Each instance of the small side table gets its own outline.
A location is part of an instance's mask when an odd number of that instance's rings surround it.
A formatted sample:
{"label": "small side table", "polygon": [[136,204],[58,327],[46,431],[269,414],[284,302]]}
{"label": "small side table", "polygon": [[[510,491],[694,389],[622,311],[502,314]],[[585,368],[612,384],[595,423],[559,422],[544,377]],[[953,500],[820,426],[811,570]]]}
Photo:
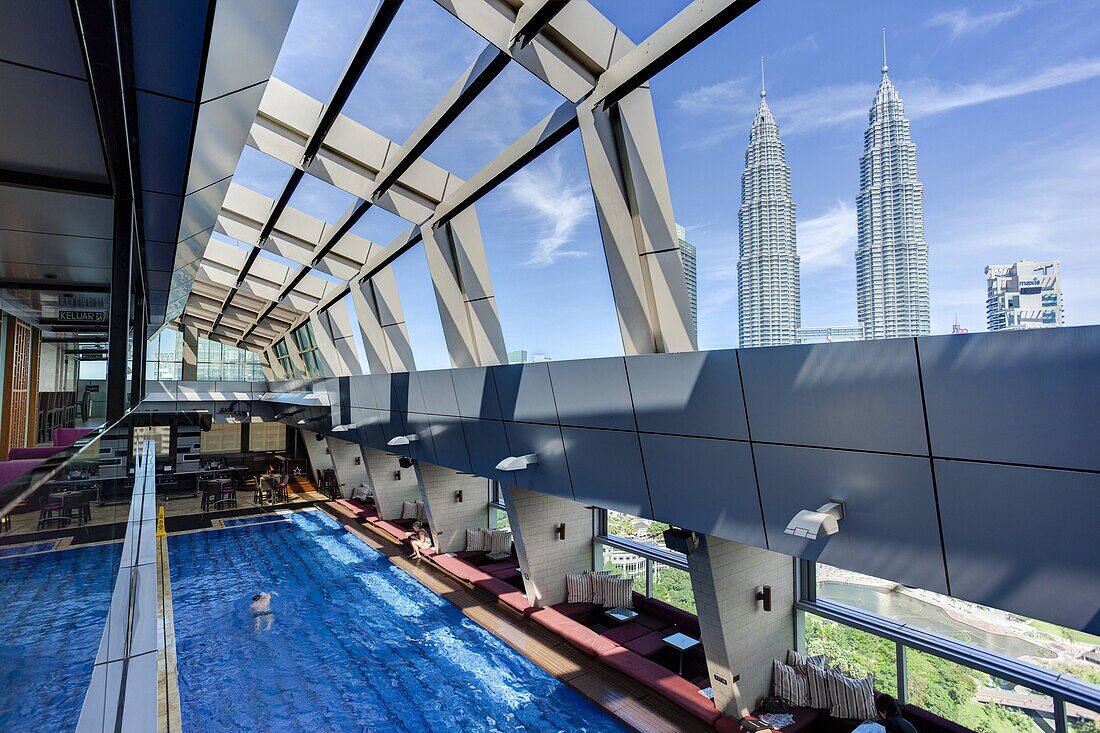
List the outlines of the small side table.
{"label": "small side table", "polygon": [[679,654],[679,668],[678,675],[683,676],[683,653],[699,645],[700,641],[681,633],[676,633],[662,639],[664,643],[677,650]]}
{"label": "small side table", "polygon": [[640,614],[633,610],[621,607],[618,607],[605,610],[605,615],[616,624],[622,624],[635,618]]}

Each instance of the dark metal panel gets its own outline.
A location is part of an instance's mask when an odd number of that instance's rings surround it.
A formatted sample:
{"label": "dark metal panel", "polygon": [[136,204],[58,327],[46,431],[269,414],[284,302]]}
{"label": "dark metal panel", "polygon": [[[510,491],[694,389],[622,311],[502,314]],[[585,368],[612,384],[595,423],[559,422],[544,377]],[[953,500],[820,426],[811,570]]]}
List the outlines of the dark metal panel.
{"label": "dark metal panel", "polygon": [[700,532],[760,547],[766,547],[763,518],[756,486],[750,447],[747,443],[723,440],[661,435],[641,434],[641,444],[654,515],[663,521]]}
{"label": "dark metal panel", "polygon": [[460,412],[450,371],[446,370],[419,371],[420,384],[426,410],[430,414],[435,415],[458,416]]}
{"label": "dark metal panel", "polygon": [[420,374],[415,372],[408,372],[408,384],[406,402],[407,410],[412,413],[427,413],[428,411],[425,404],[422,392]]}
{"label": "dark metal panel", "polygon": [[74,25],[72,11],[67,0],[25,0],[4,5],[3,23],[0,23],[0,58],[25,66],[39,68],[65,75],[83,79],[86,75],[78,36]]}
{"label": "dark metal panel", "polygon": [[928,455],[913,339],[891,339],[853,343],[745,349],[739,351],[747,411],[753,440],[841,448]]}
{"label": "dark metal panel", "polygon": [[146,240],[171,243],[175,243],[179,221],[182,198],[176,195],[158,193],[145,190],[142,194],[143,208],[143,222]]}
{"label": "dark metal panel", "polygon": [[505,420],[557,424],[556,406],[547,363],[542,363],[504,365],[491,367],[502,414]]}
{"label": "dark metal panel", "polygon": [[356,442],[380,450],[385,450],[387,440],[382,428],[382,414],[377,410],[368,408],[352,407],[352,419],[357,426],[356,433]]}
{"label": "dark metal panel", "polygon": [[142,185],[145,189],[163,192],[179,191],[186,174],[186,167],[195,105],[149,93],[137,92],[138,136],[141,164]]}
{"label": "dark metal panel", "polygon": [[625,360],[639,431],[748,440],[748,434],[741,391],[736,352],[732,350],[629,356]]}
{"label": "dark metal panel", "polygon": [[388,373],[370,374],[369,378],[375,398],[375,404],[377,408],[388,410],[398,406],[393,395],[394,391],[392,384],[392,375]]}
{"label": "dark metal panel", "polygon": [[388,448],[390,452],[433,463],[439,463],[436,453],[428,415],[421,413],[409,413],[405,416],[404,425],[406,434],[414,434],[418,436],[418,440],[412,442],[406,446]]}
{"label": "dark metal panel", "polygon": [[509,452],[499,457],[498,461],[508,456],[520,456],[533,453],[538,454],[539,462],[519,471],[506,472],[507,482],[518,486],[569,499],[574,499],[561,431],[558,426],[511,422],[504,422]]}
{"label": "dark metal panel", "polygon": [[460,415],[465,418],[498,420],[502,418],[492,370],[487,367],[472,367],[474,368],[453,369],[451,373]]}
{"label": "dark metal panel", "polygon": [[935,466],[943,523],[944,542],[953,596],[1100,635],[1100,544],[1097,540],[1100,515],[1096,510],[1100,489],[1100,474],[944,460],[936,460]]}
{"label": "dark metal panel", "polygon": [[561,430],[575,501],[591,504],[645,518],[654,518],[637,433],[569,427],[564,426]]}
{"label": "dark metal panel", "polygon": [[480,420],[462,418],[462,427],[466,438],[472,471],[481,476],[500,481],[511,482],[513,474],[498,471],[494,468],[501,460],[509,455],[508,443],[503,422],[494,420]]}
{"label": "dark metal panel", "polygon": [[471,472],[472,469],[461,419],[455,416],[430,414],[428,418],[430,425],[430,432],[436,454],[437,464],[462,472]]}
{"label": "dark metal panel", "polygon": [[204,0],[190,0],[186,2],[139,2],[131,4],[132,32],[136,84],[140,88],[194,102],[198,86],[198,75],[201,65],[206,33],[208,2]]}
{"label": "dark metal panel", "polygon": [[353,406],[359,407],[376,408],[377,404],[372,384],[370,375],[357,375],[351,377],[349,386],[350,400]]}
{"label": "dark metal panel", "polygon": [[[929,459],[799,447],[756,445],[754,451],[769,545],[772,550],[946,594],[947,587]],[[831,500],[844,501],[845,517],[837,534],[812,541],[785,534],[784,529],[797,512],[804,509],[812,510]]]}
{"label": "dark metal panel", "polygon": [[1032,330],[924,338],[918,342],[933,454],[940,456],[1076,469],[1100,470],[1100,370],[1100,329],[1084,327]]}
{"label": "dark metal panel", "polygon": [[559,420],[562,425],[623,430],[635,430],[636,426],[624,359],[620,357],[556,362],[550,362],[548,366]]}

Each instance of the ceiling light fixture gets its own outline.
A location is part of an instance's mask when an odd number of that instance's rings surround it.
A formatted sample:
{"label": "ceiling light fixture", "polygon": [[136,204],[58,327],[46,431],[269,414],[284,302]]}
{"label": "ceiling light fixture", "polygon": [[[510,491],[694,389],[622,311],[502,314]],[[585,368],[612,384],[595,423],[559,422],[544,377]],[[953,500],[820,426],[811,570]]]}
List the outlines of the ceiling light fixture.
{"label": "ceiling light fixture", "polygon": [[513,471],[526,469],[529,465],[538,464],[539,460],[537,452],[516,457],[510,456],[499,462],[496,466],[496,470],[503,471]]}
{"label": "ceiling light fixture", "polygon": [[839,529],[838,522],[843,519],[845,515],[843,502],[834,500],[819,507],[816,511],[808,510],[801,510],[792,519],[785,529],[785,533],[798,537],[815,540],[820,536],[827,536],[837,533]]}

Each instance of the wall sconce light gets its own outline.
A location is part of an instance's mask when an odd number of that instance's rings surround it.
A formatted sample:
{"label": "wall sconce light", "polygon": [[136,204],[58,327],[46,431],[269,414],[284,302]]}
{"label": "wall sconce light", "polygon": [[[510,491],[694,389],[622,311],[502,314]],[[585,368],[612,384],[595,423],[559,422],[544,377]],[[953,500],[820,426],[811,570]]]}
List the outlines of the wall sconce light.
{"label": "wall sconce light", "polygon": [[772,610],[771,605],[771,588],[767,584],[758,589],[755,595],[756,602],[762,602],[764,611],[769,612]]}
{"label": "wall sconce light", "polygon": [[843,502],[833,500],[821,506],[816,511],[806,510],[801,510],[792,519],[785,529],[785,533],[815,541],[820,536],[829,536],[839,531],[838,523],[845,515]]}
{"label": "wall sconce light", "polygon": [[387,445],[391,447],[405,446],[420,439],[417,434],[410,434],[394,437],[388,441]]}
{"label": "wall sconce light", "polygon": [[356,456],[355,458],[354,456],[354,465],[361,465],[361,458],[360,456]]}
{"label": "wall sconce light", "polygon": [[566,527],[565,523],[561,523],[557,525],[555,530],[558,540],[566,540]]}
{"label": "wall sconce light", "polygon": [[401,478],[401,471],[396,469],[393,473],[393,477],[395,481],[399,481]]}
{"label": "wall sconce light", "polygon": [[400,467],[405,468],[411,468],[414,462],[412,458],[401,456],[398,461]]}
{"label": "wall sconce light", "polygon": [[524,470],[530,465],[539,464],[539,459],[537,454],[534,453],[516,457],[510,456],[499,462],[496,466],[496,470],[503,471],[509,471]]}
{"label": "wall sconce light", "polygon": [[459,489],[461,490],[456,490],[454,495],[456,503],[463,503],[463,490]]}

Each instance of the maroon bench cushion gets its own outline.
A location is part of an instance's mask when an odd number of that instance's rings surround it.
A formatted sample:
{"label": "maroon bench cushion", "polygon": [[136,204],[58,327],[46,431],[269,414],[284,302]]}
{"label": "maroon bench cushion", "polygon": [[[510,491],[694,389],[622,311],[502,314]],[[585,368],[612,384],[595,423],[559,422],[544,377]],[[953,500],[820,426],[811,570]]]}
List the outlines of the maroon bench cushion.
{"label": "maroon bench cushion", "polygon": [[515,588],[504,581],[493,577],[473,581],[474,586],[490,593],[499,598],[502,594],[515,592]]}
{"label": "maroon bench cushion", "polygon": [[43,463],[45,459],[26,459],[22,460],[11,460],[0,462],[0,487],[4,486],[32,470]]}
{"label": "maroon bench cushion", "polygon": [[525,614],[532,607],[525,593],[512,587],[511,591],[500,595],[499,600],[520,613]]}
{"label": "maroon bench cushion", "polygon": [[620,647],[600,655],[602,660],[612,667],[640,682],[688,712],[711,725],[721,716],[712,701],[701,694],[699,687],[662,666],[643,657],[627,649]]}
{"label": "maroon bench cushion", "polygon": [[592,603],[583,602],[581,603],[564,603],[554,604],[552,608],[562,614],[574,620],[588,615],[597,609],[599,605]]}
{"label": "maroon bench cushion", "polygon": [[485,555],[485,552],[479,551],[464,551],[455,552],[455,556],[460,559],[468,561],[479,558]]}
{"label": "maroon bench cushion", "polygon": [[[518,568],[514,566],[511,566],[507,568],[489,571],[489,574],[496,578],[509,582],[520,576]],[[485,571],[485,567],[481,567],[480,570]]]}
{"label": "maroon bench cushion", "polygon": [[498,571],[507,570],[514,572],[515,564],[509,560],[479,565],[478,567],[484,572],[493,575]]}
{"label": "maroon bench cushion", "polygon": [[439,555],[432,559],[437,565],[458,578],[472,583],[488,580],[494,580],[492,577],[482,572],[477,568],[458,558],[446,555]]}
{"label": "maroon bench cushion", "polygon": [[9,460],[43,459],[48,458],[58,453],[65,448],[62,446],[36,446],[34,447],[14,447],[9,450]]}
{"label": "maroon bench cushion", "polygon": [[71,445],[80,439],[95,431],[91,428],[56,428],[53,433],[53,444],[56,446],[66,447]]}
{"label": "maroon bench cushion", "polygon": [[561,637],[589,655],[594,657],[620,647],[618,645],[552,608],[541,608],[529,614],[532,619],[545,628]]}
{"label": "maroon bench cushion", "polygon": [[665,631],[652,631],[640,637],[627,641],[624,645],[626,648],[642,656],[648,658],[654,656],[665,649],[670,647],[662,640],[671,634]]}
{"label": "maroon bench cushion", "polygon": [[629,641],[637,639],[650,633],[652,631],[645,626],[629,621],[604,632],[604,636],[620,645],[624,645]]}
{"label": "maroon bench cushion", "polygon": [[398,541],[406,539],[411,533],[394,523],[387,520],[381,520],[374,522],[374,526],[384,531]]}
{"label": "maroon bench cushion", "polygon": [[634,591],[633,597],[636,610],[647,615],[656,617],[672,625],[677,626],[683,633],[698,639],[701,635],[698,619],[696,615],[655,598],[647,597]]}

